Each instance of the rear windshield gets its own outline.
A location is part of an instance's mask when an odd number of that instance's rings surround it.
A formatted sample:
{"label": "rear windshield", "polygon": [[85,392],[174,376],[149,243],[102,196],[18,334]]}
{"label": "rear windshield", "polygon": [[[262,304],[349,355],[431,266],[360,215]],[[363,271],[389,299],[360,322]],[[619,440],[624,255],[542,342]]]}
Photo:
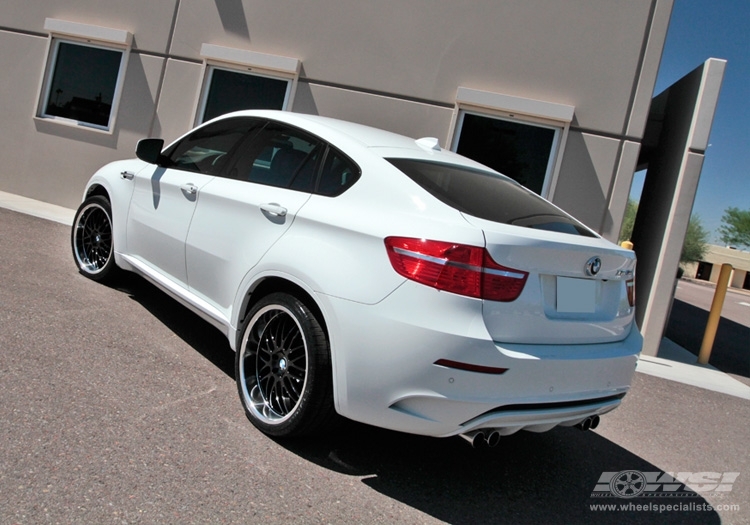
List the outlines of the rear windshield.
{"label": "rear windshield", "polygon": [[413,159],[391,158],[388,161],[440,201],[466,214],[495,222],[576,235],[595,237],[593,233],[580,223],[548,202],[509,178],[492,173],[460,166]]}

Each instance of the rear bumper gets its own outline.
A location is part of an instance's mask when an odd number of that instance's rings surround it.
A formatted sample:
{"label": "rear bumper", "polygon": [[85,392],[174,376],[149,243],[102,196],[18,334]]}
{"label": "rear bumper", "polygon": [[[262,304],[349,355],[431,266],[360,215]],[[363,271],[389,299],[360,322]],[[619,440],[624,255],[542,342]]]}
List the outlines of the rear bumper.
{"label": "rear bumper", "polygon": [[[480,301],[406,283],[407,290],[400,289],[378,305],[365,305],[328,297],[327,319],[333,355],[336,408],[344,417],[390,429],[424,435],[445,437],[488,428],[497,429],[503,435],[522,429],[541,432],[559,425],[572,426],[593,415],[601,415],[617,407],[630,386],[643,339],[634,326],[626,339],[616,342],[581,345],[541,345],[503,344],[492,341],[484,325]],[[490,368],[496,373],[481,373],[435,364],[440,359]]]}

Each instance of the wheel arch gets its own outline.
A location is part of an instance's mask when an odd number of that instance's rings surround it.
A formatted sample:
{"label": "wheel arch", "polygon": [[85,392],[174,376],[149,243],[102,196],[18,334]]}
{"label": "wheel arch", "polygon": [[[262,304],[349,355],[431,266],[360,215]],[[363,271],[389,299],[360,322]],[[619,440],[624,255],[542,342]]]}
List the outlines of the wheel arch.
{"label": "wheel arch", "polygon": [[238,329],[235,338],[235,349],[240,347],[242,335],[242,328],[247,320],[247,316],[253,305],[266,296],[272,293],[279,292],[284,292],[292,295],[304,303],[307,308],[316,316],[328,339],[330,344],[330,336],[327,325],[326,318],[321,307],[311,293],[302,286],[286,278],[279,276],[266,276],[254,282],[253,284],[244,295],[239,311],[237,322]]}
{"label": "wheel arch", "polygon": [[104,197],[111,203],[112,199],[111,198],[108,190],[103,185],[98,183],[94,183],[86,189],[85,198],[88,198],[94,196],[100,196]]}
{"label": "wheel arch", "polygon": [[285,292],[295,297],[303,303],[316,317],[328,342],[328,348],[330,355],[333,395],[333,400],[336,412],[340,413],[339,408],[342,401],[339,396],[346,392],[340,385],[337,371],[341,365],[338,361],[335,341],[332,340],[331,333],[329,326],[331,319],[326,318],[326,306],[320,304],[313,291],[285,276],[275,275],[266,275],[254,281],[244,295],[238,311],[237,326],[232,343],[234,351],[239,352],[241,345],[245,323],[248,323],[248,315],[255,304],[267,295],[278,292]]}

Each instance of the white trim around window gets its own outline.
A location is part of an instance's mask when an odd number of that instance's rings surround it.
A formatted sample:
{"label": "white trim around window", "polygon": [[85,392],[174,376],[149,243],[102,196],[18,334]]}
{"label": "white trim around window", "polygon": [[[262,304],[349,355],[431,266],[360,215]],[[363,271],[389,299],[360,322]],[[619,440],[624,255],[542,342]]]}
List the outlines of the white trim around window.
{"label": "white trim around window", "polygon": [[[80,127],[111,133],[114,129],[133,36],[129,31],[48,18],[44,27],[49,33],[47,59],[40,83],[38,103],[35,118],[53,121],[65,125]],[[99,86],[86,83],[81,77],[86,73],[74,65],[76,52],[89,59],[93,56],[101,58],[106,64],[96,64],[84,59],[85,64],[92,66],[92,83],[100,82]],[[99,69],[99,65],[107,66]]]}
{"label": "white trim around window", "polygon": [[540,193],[543,197],[552,200],[561,164],[570,124],[573,118],[575,110],[574,106],[478,90],[459,86],[456,97],[456,104],[449,134],[449,143],[453,151],[457,151],[466,115],[473,115],[515,123],[554,131],[544,180]]}
{"label": "white trim around window", "polygon": [[287,110],[291,108],[298,81],[301,64],[301,60],[294,58],[274,55],[204,43],[201,48],[201,55],[204,59],[203,66],[203,80],[198,98],[194,120],[195,125],[204,122],[212,84],[216,72],[243,74],[273,81],[280,87],[285,86],[283,100],[277,109]]}
{"label": "white trim around window", "polygon": [[125,46],[131,46],[133,35],[129,31],[62,20],[46,18],[44,28],[48,32],[53,35],[61,35],[105,43],[115,44]]}

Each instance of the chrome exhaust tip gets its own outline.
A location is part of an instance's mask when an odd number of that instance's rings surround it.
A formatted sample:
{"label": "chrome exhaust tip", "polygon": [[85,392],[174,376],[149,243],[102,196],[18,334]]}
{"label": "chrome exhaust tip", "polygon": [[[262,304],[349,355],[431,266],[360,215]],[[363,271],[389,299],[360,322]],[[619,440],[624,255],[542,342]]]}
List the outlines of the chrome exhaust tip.
{"label": "chrome exhaust tip", "polygon": [[497,431],[493,431],[487,436],[486,440],[487,444],[490,448],[494,448],[495,447],[499,444],[501,436],[499,432]]}
{"label": "chrome exhaust tip", "polygon": [[465,440],[474,448],[482,448],[486,443],[485,433],[481,430],[478,430],[462,434],[459,435]]}
{"label": "chrome exhaust tip", "polygon": [[470,443],[472,447],[477,449],[488,448],[495,448],[499,443],[501,435],[498,431],[492,430],[488,432],[484,430],[478,430],[459,435],[463,438],[463,439]]}
{"label": "chrome exhaust tip", "polygon": [[575,427],[581,430],[585,431],[597,428],[601,418],[597,415],[588,417],[581,422],[575,425]]}

